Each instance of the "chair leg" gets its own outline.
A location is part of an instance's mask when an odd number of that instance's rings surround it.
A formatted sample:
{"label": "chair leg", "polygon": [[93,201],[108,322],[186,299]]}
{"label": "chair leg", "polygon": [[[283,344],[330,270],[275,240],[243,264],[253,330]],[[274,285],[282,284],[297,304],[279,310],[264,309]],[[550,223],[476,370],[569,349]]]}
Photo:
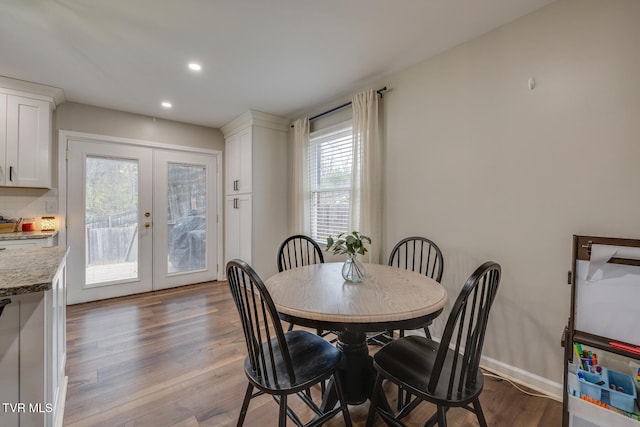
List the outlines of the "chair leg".
{"label": "chair leg", "polygon": [[281,397],[280,395],[279,414],[279,421],[278,426],[281,427],[286,427],[287,419],[287,397],[286,395],[282,395]]}
{"label": "chair leg", "polygon": [[444,406],[438,405],[435,413],[425,422],[424,427],[432,427],[436,425],[436,424],[440,427],[446,427],[447,423],[446,422],[446,413],[449,408]]}
{"label": "chair leg", "polygon": [[243,425],[246,415],[248,408],[249,402],[250,402],[253,390],[253,386],[250,382],[247,387],[244,399],[242,405],[239,417],[237,424],[237,427],[241,427]]}
{"label": "chair leg", "polygon": [[438,406],[438,421],[439,427],[445,427],[447,426],[446,417],[446,413],[447,409],[443,406]]}
{"label": "chair leg", "polygon": [[478,421],[481,427],[487,427],[487,423],[483,413],[479,399],[479,398],[476,397],[472,402],[475,414],[476,414]]}
{"label": "chair leg", "polygon": [[379,398],[380,393],[383,393],[382,387],[383,377],[380,372],[378,372],[376,378],[375,384],[372,393],[369,410],[366,422],[366,427],[370,427],[373,426],[373,421],[374,421],[378,404]]}
{"label": "chair leg", "polygon": [[438,427],[445,427],[447,426],[446,417],[447,408],[443,406],[439,405],[438,404],[436,415],[437,419]]}
{"label": "chair leg", "polygon": [[398,404],[397,408],[399,412],[401,410],[411,401],[412,397],[412,396],[408,391],[404,391],[399,385],[398,387]]}
{"label": "chair leg", "polygon": [[[333,383],[335,387],[337,396],[338,396],[340,407],[342,411],[343,416],[345,425],[345,427],[352,427],[352,424],[349,411],[347,406],[346,399],[344,395],[341,379],[337,371],[334,374],[334,379]],[[324,384],[324,379],[322,383]]]}
{"label": "chair leg", "polygon": [[424,327],[424,329],[425,335],[427,339],[432,339],[432,337],[428,328],[429,327]]}

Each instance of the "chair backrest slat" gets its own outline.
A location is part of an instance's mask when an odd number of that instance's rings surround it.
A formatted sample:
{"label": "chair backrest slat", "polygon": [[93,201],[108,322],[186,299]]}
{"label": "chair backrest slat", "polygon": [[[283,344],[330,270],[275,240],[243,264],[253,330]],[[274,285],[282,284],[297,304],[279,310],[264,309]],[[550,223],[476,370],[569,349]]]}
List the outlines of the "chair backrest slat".
{"label": "chair backrest slat", "polygon": [[[466,388],[470,388],[475,384],[486,330],[488,323],[490,309],[496,296],[501,274],[501,267],[495,262],[486,262],[479,267],[469,278],[460,292],[453,306],[445,327],[438,350],[431,377],[428,386],[428,390],[433,392],[442,381],[446,381],[447,397],[451,398],[454,392],[459,395],[463,393]],[[440,378],[445,365],[452,370],[446,378]],[[452,360],[446,359],[452,356],[450,352],[454,352]]]}
{"label": "chair backrest slat", "polygon": [[399,241],[392,250],[389,258],[388,265],[406,269],[419,273],[432,278],[439,282],[441,281],[444,267],[442,252],[434,242],[427,238],[417,237],[408,237]]}
{"label": "chair backrest slat", "polygon": [[280,272],[293,268],[311,264],[324,263],[324,257],[321,248],[314,240],[307,236],[303,235],[294,235],[287,238],[281,245],[278,251],[277,264]]}
{"label": "chair backrest slat", "polygon": [[227,264],[227,278],[234,301],[240,317],[248,352],[248,359],[252,370],[268,384],[276,387],[279,382],[276,366],[281,360],[284,365],[284,371],[287,376],[286,380],[291,383],[295,382],[295,376],[292,362],[276,308],[263,282],[255,272],[245,261],[235,259]]}

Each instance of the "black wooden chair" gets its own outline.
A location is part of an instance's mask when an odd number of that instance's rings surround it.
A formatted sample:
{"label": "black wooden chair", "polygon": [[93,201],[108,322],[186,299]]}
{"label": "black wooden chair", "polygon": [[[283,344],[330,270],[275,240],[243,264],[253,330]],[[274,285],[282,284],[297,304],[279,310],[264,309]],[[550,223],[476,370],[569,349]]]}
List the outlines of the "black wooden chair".
{"label": "black wooden chair", "polygon": [[[407,237],[398,242],[392,250],[389,258],[388,265],[406,269],[416,272],[431,278],[440,283],[442,279],[444,264],[443,256],[441,251],[435,243],[429,239],[422,237]],[[428,327],[431,322],[423,327],[426,337],[431,338]],[[400,329],[399,336],[403,338],[405,331]]]}
{"label": "black wooden chair", "polygon": [[[310,237],[303,235],[294,235],[287,238],[281,245],[278,251],[277,262],[279,272],[302,266],[313,264],[324,263],[324,257],[321,249],[317,243]],[[318,330],[317,334],[324,337],[332,332]],[[290,332],[293,328],[294,324],[290,323],[288,329]]]}
{"label": "black wooden chair", "polygon": [[[408,237],[399,241],[392,250],[388,262],[388,266],[394,266],[419,273],[440,282],[443,274],[444,262],[442,253],[438,246],[431,240],[423,237]],[[369,338],[369,344],[378,345],[384,345],[394,338],[394,331],[386,331],[386,333],[374,335]],[[431,338],[428,326],[432,323],[430,322],[423,327],[426,338]],[[403,337],[405,334],[405,330],[398,330],[398,336]]]}
{"label": "black wooden chair", "polygon": [[[377,412],[387,422],[399,426],[405,425],[399,421],[424,400],[433,403],[438,407],[436,412],[424,425],[446,427],[446,413],[450,407],[461,407],[475,413],[481,427],[487,426],[479,399],[483,386],[483,375],[479,369],[479,365],[490,309],[497,293],[502,268],[494,262],[485,262],[468,279],[457,297],[447,321],[440,343],[420,336],[409,336],[398,339],[387,344],[374,355],[374,365],[377,372],[375,387],[366,425],[371,426]],[[396,415],[379,407],[379,399],[385,399],[381,387],[384,379],[388,379],[409,392],[414,397]]]}
{"label": "black wooden chair", "polygon": [[324,263],[324,259],[322,251],[318,244],[314,240],[307,236],[303,235],[294,235],[287,238],[281,245],[278,251],[277,265],[280,272],[293,268],[311,264]]}
{"label": "black wooden chair", "polygon": [[[393,248],[389,256],[388,265],[413,271],[431,278],[441,283],[444,267],[444,261],[442,253],[438,246],[431,240],[424,237],[415,236],[402,239]],[[369,338],[368,343],[376,345],[383,345],[394,339],[394,331],[388,331],[385,333],[374,335]],[[402,388],[399,388],[397,404],[399,410],[404,405],[404,401],[409,398],[409,394],[403,393]],[[431,325],[431,321],[423,326],[423,330],[427,338],[431,338],[430,332],[428,328]],[[398,330],[398,337],[405,337],[405,330]]]}
{"label": "black wooden chair", "polygon": [[[343,414],[345,425],[351,426],[351,421],[344,397],[337,368],[342,360],[342,353],[323,338],[303,330],[292,331],[284,333],[274,304],[261,279],[247,263],[241,260],[232,260],[226,265],[227,277],[232,295],[241,319],[248,351],[244,364],[245,373],[249,381],[241,409],[237,425],[242,427],[250,400],[255,397],[266,393],[272,395],[279,404],[279,426],[284,427],[288,415],[298,427],[303,425],[297,416],[287,405],[288,395],[296,394],[309,406],[316,415],[306,426],[320,425],[340,412]],[[324,413],[304,391],[317,384],[333,377],[340,405]],[[254,394],[254,388],[259,389]]]}

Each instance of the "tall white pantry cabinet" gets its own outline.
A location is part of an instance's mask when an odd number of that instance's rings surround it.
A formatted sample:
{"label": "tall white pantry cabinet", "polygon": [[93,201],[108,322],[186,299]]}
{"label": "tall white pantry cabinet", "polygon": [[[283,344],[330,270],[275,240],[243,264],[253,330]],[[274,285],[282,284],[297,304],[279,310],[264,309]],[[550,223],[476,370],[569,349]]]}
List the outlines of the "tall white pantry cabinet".
{"label": "tall white pantry cabinet", "polygon": [[255,111],[248,111],[221,128],[225,138],[225,264],[232,259],[242,259],[252,266],[263,280],[277,272],[277,251],[283,240],[287,237],[288,225],[288,173],[287,145],[289,120],[269,114]]}

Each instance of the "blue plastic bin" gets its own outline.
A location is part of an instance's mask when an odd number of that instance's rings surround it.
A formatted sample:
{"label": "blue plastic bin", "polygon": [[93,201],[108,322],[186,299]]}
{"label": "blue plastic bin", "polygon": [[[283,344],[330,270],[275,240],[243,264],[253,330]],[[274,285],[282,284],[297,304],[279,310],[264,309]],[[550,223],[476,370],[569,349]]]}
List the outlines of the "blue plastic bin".
{"label": "blue plastic bin", "polygon": [[615,384],[616,388],[622,387],[622,391],[613,390],[609,390],[609,397],[610,405],[628,412],[634,412],[634,404],[637,394],[637,392],[631,376],[616,371],[608,370],[609,384]]}
{"label": "blue plastic bin", "polygon": [[[602,401],[603,397],[601,391],[610,389],[608,380],[607,369],[603,368],[601,374],[592,373],[578,368],[577,372],[579,385],[581,394],[586,395],[597,400]],[[599,381],[604,381],[604,384],[598,385]]]}
{"label": "blue plastic bin", "polygon": [[[579,385],[581,394],[585,395],[625,411],[630,412],[634,412],[635,408],[635,401],[637,397],[637,392],[631,376],[615,371],[602,368],[601,374],[592,373],[578,368],[577,372]],[[616,389],[612,391],[608,386],[615,385]],[[617,390],[622,387],[622,391]],[[602,384],[596,384],[602,381]]]}

